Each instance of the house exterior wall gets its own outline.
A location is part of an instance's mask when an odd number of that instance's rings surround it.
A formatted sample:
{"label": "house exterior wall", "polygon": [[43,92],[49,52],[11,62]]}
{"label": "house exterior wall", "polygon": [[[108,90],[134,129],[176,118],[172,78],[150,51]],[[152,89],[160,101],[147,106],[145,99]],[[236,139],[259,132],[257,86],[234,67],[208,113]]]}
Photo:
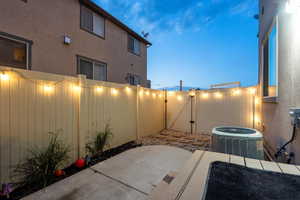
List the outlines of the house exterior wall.
{"label": "house exterior wall", "polygon": [[[262,55],[263,41],[268,32],[273,21],[276,16],[278,20],[278,51],[277,49],[278,55],[278,93],[277,98],[272,100],[271,102],[267,102],[265,97],[263,100],[264,102],[262,106],[262,116],[264,128],[264,136],[266,141],[270,144],[274,151],[275,151],[290,139],[292,135],[292,130],[291,119],[289,115],[289,109],[295,107],[300,107],[300,80],[296,78],[299,77],[300,73],[300,20],[299,22],[300,15],[296,13],[288,13],[285,8],[286,0],[276,0],[272,1],[268,0],[260,0],[260,24],[259,41],[260,59],[259,57],[260,65],[260,81],[261,91],[262,93],[263,72],[263,59]],[[297,130],[297,136],[295,141],[290,145],[288,147],[287,152],[295,152],[295,162],[299,164],[300,162],[300,143],[299,130]],[[264,7],[264,15],[261,14]]]}
{"label": "house exterior wall", "polygon": [[[30,0],[26,3],[21,0],[2,0],[0,8],[0,31],[28,39],[33,41],[32,50],[32,70],[74,76],[77,72],[77,62],[76,55],[82,56],[103,62],[107,64],[107,75],[108,81],[120,83],[126,83],[125,77],[129,72],[141,76],[141,84],[146,87],[147,81],[147,45],[141,42],[141,55],[137,56],[129,52],[127,47],[128,33],[109,20],[105,20],[105,39],[104,39],[80,29],[80,4],[78,0],[54,0],[50,1]],[[63,35],[69,36],[73,42],[69,45],[63,43]]]}

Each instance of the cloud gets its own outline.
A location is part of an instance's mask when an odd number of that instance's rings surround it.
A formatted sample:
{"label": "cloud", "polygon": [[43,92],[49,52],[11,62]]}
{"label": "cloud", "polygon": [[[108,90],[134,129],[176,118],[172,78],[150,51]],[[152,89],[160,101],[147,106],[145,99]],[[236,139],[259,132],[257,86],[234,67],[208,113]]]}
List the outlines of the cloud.
{"label": "cloud", "polygon": [[168,0],[94,0],[94,2],[105,8],[119,19],[138,32],[145,31],[153,35],[163,32],[174,32],[181,34],[186,31],[199,31],[203,27],[213,22],[220,14],[239,15],[248,15],[255,14],[257,6],[257,0],[190,0],[186,1],[178,0],[174,0],[171,2]]}

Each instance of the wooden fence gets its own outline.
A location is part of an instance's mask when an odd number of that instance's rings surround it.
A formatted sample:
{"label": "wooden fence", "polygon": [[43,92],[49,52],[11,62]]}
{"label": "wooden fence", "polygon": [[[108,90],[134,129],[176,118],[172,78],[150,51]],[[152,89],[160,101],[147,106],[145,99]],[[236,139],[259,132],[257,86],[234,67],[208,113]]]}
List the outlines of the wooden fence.
{"label": "wooden fence", "polygon": [[126,85],[85,79],[85,76],[74,77],[64,76],[45,73],[0,67],[0,172],[0,183],[8,182],[12,174],[13,166],[24,160],[28,154],[28,149],[35,146],[44,147],[49,141],[49,132],[61,131],[60,137],[71,149],[71,162],[85,155],[85,145],[95,136],[98,131],[103,131],[107,123],[110,124],[113,134],[114,134],[111,147],[115,147],[137,139],[137,138],[157,133],[164,128],[164,99],[161,91]]}

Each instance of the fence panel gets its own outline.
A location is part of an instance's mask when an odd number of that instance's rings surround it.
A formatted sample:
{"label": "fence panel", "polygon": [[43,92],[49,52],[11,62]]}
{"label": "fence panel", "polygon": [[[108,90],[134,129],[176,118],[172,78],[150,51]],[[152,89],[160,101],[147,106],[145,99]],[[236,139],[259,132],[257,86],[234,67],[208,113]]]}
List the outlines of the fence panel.
{"label": "fence panel", "polygon": [[69,146],[71,150],[70,155],[71,158],[68,164],[85,155],[85,145],[95,137],[97,132],[104,130],[106,124],[109,124],[114,135],[113,139],[111,143],[111,147],[115,147],[137,139],[138,137],[157,133],[163,129],[163,97],[159,97],[159,91],[141,88],[145,92],[145,96],[141,96],[137,94],[138,87],[129,87],[128,85],[89,80],[82,76],[77,77],[73,77],[30,71],[0,67],[0,73],[8,75],[9,79],[1,78],[0,84],[0,183],[11,181],[12,170],[15,165],[23,161],[28,155],[28,149],[35,147],[44,147],[48,144],[50,136],[48,133],[53,132],[60,131],[59,136],[65,144]]}
{"label": "fence panel", "polygon": [[258,126],[260,113],[256,102],[255,92],[255,88],[251,87],[252,88],[238,88],[214,90],[207,90],[195,91],[192,98],[189,92],[168,92],[168,128],[191,133],[191,121],[194,121],[192,128],[193,133],[211,134],[212,129],[217,126],[239,126],[252,128]]}

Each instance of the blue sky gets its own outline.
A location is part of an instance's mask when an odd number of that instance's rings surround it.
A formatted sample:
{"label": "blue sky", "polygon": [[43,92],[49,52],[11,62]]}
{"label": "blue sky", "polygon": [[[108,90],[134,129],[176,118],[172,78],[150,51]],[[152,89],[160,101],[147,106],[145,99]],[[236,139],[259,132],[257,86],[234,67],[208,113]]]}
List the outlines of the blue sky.
{"label": "blue sky", "polygon": [[148,49],[148,77],[152,82],[152,88],[158,88],[178,85],[179,80],[183,80],[185,86],[206,88],[213,84],[235,81],[241,81],[243,86],[253,85],[257,83],[258,71],[258,49],[257,45],[258,21],[252,17],[257,14],[258,0],[143,0],[92,0],[140,34],[143,31],[150,33],[148,40],[154,45]]}

